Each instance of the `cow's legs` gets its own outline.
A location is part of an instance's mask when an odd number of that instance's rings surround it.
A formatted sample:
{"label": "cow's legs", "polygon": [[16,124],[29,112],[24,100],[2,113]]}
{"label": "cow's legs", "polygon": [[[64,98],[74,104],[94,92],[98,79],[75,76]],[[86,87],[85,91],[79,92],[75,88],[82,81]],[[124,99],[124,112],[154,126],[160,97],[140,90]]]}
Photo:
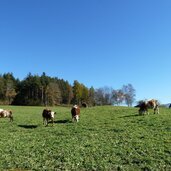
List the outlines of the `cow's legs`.
{"label": "cow's legs", "polygon": [[10,116],[10,121],[13,122],[13,116]]}
{"label": "cow's legs", "polygon": [[146,109],[146,113],[149,114],[148,109]]}
{"label": "cow's legs", "polygon": [[45,126],[48,126],[48,119],[47,118],[45,119],[46,123]]}
{"label": "cow's legs", "polygon": [[43,118],[43,126],[45,123],[45,118]]}
{"label": "cow's legs", "polygon": [[54,121],[53,117],[51,120],[52,122],[52,127],[54,123]]}
{"label": "cow's legs", "polygon": [[72,121],[73,123],[75,119],[73,115],[72,117]]}
{"label": "cow's legs", "polygon": [[48,124],[48,119],[47,118],[43,118],[43,125],[47,126]]}
{"label": "cow's legs", "polygon": [[79,120],[79,116],[77,115],[76,114],[75,118],[78,123]]}
{"label": "cow's legs", "polygon": [[154,115],[155,113],[159,114],[159,107],[157,105],[154,109]]}
{"label": "cow's legs", "polygon": [[139,115],[143,115],[144,113],[144,112],[140,107],[139,111]]}

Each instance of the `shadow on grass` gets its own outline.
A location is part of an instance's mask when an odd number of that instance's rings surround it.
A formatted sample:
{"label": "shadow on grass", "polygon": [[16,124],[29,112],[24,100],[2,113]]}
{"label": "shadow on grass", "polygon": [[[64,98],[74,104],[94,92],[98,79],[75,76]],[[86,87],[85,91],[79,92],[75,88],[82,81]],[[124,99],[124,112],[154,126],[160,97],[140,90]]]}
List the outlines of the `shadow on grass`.
{"label": "shadow on grass", "polygon": [[28,129],[34,129],[38,127],[38,125],[19,125],[17,126],[23,128]]}
{"label": "shadow on grass", "polygon": [[60,120],[54,121],[54,123],[59,124],[71,123],[73,121],[69,120],[65,119],[67,120]]}
{"label": "shadow on grass", "polygon": [[142,116],[144,115],[134,114],[132,115],[126,115],[118,118],[124,118],[131,117]]}
{"label": "shadow on grass", "polygon": [[111,129],[109,130],[116,133],[123,132],[124,132],[124,129],[119,129],[113,128],[115,129]]}

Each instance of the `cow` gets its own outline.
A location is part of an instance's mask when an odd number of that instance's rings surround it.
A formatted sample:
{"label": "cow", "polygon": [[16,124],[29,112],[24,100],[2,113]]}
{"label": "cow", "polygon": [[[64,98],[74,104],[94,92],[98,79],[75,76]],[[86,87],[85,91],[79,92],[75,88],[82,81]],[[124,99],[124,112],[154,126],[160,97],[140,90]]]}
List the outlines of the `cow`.
{"label": "cow", "polygon": [[43,121],[43,125],[48,126],[49,120],[53,121],[52,122],[52,127],[54,122],[54,117],[56,113],[57,112],[52,111],[49,109],[44,109],[42,113]]}
{"label": "cow", "polygon": [[155,113],[159,114],[159,102],[157,100],[153,99],[146,101],[141,101],[138,106],[139,108],[140,106],[139,113],[141,115],[142,115],[146,113],[149,114],[148,109],[153,109],[154,111],[154,115]]}
{"label": "cow", "polygon": [[78,105],[74,105],[71,110],[72,120],[73,121],[79,122],[77,121],[79,121],[80,111],[80,107]]}
{"label": "cow", "polygon": [[82,105],[82,107],[87,108],[88,107],[87,103],[83,102]]}
{"label": "cow", "polygon": [[13,115],[11,110],[8,110],[0,109],[0,118],[10,118],[11,123],[13,120]]}
{"label": "cow", "polygon": [[169,106],[169,110],[171,107],[171,103]]}

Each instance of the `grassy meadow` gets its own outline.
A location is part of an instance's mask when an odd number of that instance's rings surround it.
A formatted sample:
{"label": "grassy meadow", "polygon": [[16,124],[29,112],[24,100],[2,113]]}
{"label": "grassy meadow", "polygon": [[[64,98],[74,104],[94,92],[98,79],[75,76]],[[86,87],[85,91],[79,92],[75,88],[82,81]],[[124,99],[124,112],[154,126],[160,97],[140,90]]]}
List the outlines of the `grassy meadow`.
{"label": "grassy meadow", "polygon": [[0,106],[0,108],[9,109],[13,110],[14,122],[10,123],[8,118],[0,118],[0,170],[18,171],[29,170],[51,171],[64,170],[73,171],[77,170],[81,171],[94,170],[102,171],[106,170],[119,171],[131,171],[138,170],[151,171],[156,170],[163,171],[171,170],[171,110],[164,108],[160,109],[160,115],[152,114],[152,110],[150,110],[150,115],[140,116],[138,115],[137,108],[107,106],[86,108],[81,108],[81,114],[80,121],[76,123],[71,122],[70,108],[64,107],[55,107],[50,108],[58,113],[55,116],[55,123],[53,128],[50,123],[48,127],[43,126],[41,114],[44,107],[7,106]]}

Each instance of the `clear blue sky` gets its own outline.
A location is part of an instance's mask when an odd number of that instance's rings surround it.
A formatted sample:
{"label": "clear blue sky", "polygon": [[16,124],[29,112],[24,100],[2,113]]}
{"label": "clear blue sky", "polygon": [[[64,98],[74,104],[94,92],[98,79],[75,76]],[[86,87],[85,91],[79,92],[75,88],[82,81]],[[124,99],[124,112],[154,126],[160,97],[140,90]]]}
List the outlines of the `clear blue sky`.
{"label": "clear blue sky", "polygon": [[49,76],[61,78],[68,81],[72,84],[76,80],[88,87],[100,88],[106,86],[112,87],[115,89],[119,89],[125,84],[131,83],[136,90],[136,100],[154,98],[158,99],[163,103],[171,102],[171,80],[170,76],[171,70],[171,0],[0,0],[0,63],[1,61],[0,73],[12,72],[15,77],[22,80],[29,73],[41,75],[43,71]]}

